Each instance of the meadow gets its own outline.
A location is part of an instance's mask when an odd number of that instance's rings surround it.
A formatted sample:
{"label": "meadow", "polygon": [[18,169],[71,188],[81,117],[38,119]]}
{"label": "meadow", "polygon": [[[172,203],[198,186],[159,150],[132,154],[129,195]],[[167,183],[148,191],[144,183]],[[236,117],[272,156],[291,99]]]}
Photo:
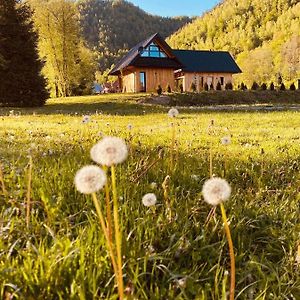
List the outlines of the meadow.
{"label": "meadow", "polygon": [[[111,95],[49,100],[45,107],[30,109],[0,108],[0,160],[3,181],[0,187],[0,291],[3,299],[118,299],[118,294],[114,282],[114,275],[91,197],[77,192],[74,185],[74,176],[78,169],[91,163],[90,148],[104,136],[117,136],[125,139],[130,154],[125,162],[117,166],[117,186],[119,198],[119,211],[122,236],[124,282],[128,299],[170,299],[224,300],[228,298],[230,264],[227,244],[219,207],[212,215],[210,206],[204,202],[201,192],[203,184],[209,177],[210,150],[213,158],[213,174],[226,179],[232,187],[232,196],[225,204],[235,250],[236,266],[236,299],[246,300],[277,299],[300,300],[300,259],[297,254],[300,237],[300,126],[300,114],[296,111],[216,111],[181,108],[176,118],[169,118],[167,107],[143,105],[135,103],[142,95]],[[142,205],[142,196],[147,193],[156,193],[158,201],[154,209]],[[29,223],[26,227],[26,198],[30,186],[31,209]],[[232,142],[224,146],[219,140],[230,135]],[[101,190],[97,195],[104,209],[105,195]],[[173,125],[176,129],[175,144],[171,151]],[[170,178],[166,190],[161,186],[168,174]],[[166,210],[165,191],[169,199],[170,211]],[[89,122],[82,123],[84,114],[90,116]],[[169,163],[173,154],[174,160],[172,169]],[[32,172],[29,162],[32,157]]]}

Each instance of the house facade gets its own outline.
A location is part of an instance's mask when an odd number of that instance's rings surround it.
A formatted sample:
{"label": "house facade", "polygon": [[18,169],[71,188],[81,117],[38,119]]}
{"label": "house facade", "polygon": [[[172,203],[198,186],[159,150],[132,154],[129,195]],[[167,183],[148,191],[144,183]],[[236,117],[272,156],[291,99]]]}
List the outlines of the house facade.
{"label": "house facade", "polygon": [[232,83],[232,74],[241,73],[241,71],[229,53],[224,51],[205,51],[183,50],[173,50],[162,38],[158,33],[157,33],[132,48],[116,65],[109,74],[118,76],[119,85],[122,92],[155,92],[159,84],[164,91],[169,84],[172,90],[180,87],[185,91],[190,91],[193,83],[197,91],[203,90],[206,85],[210,88],[216,89],[218,82],[223,90],[227,83]]}

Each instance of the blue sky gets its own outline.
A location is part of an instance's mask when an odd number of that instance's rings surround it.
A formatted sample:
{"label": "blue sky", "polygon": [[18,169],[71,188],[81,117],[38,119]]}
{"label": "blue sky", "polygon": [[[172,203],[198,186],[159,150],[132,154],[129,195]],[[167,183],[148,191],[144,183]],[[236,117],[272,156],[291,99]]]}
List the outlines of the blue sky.
{"label": "blue sky", "polygon": [[205,11],[215,6],[221,0],[126,0],[137,6],[149,13],[162,16],[180,16],[184,15],[191,16],[200,16]]}

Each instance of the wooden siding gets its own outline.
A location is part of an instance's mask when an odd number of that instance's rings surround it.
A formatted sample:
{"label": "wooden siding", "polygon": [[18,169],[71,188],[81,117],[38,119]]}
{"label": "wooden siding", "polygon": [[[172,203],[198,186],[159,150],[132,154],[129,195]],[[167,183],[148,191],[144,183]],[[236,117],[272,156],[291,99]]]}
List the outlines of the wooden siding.
{"label": "wooden siding", "polygon": [[[219,80],[221,84],[221,77],[224,77],[224,82],[222,86],[221,86],[223,90],[225,89],[225,85],[228,83],[232,83],[232,74],[228,73],[185,73],[183,77],[182,76],[183,82],[183,87],[184,91],[190,91],[190,89],[192,82],[194,82],[196,86],[197,91],[199,92],[203,90],[204,88],[205,83],[207,83],[210,87],[210,83],[214,83],[213,84],[215,90],[218,82]],[[203,78],[203,88],[201,85],[202,79],[200,78]]]}
{"label": "wooden siding", "polygon": [[123,72],[122,81],[122,92],[140,92],[140,72],[145,72],[146,76],[146,92],[155,92],[159,83],[165,92],[168,83],[173,91],[174,90],[175,84],[174,73],[174,69],[154,68],[133,68],[135,69]]}

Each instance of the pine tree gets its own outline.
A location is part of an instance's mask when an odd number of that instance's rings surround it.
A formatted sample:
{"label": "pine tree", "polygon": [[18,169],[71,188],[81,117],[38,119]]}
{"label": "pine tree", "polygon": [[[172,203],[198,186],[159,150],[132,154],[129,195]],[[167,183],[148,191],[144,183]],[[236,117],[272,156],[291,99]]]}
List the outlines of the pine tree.
{"label": "pine tree", "polygon": [[0,105],[13,106],[39,106],[44,104],[49,95],[45,87],[47,83],[41,74],[41,70],[43,65],[39,58],[37,49],[38,35],[33,31],[32,13],[28,6],[17,0],[0,0],[0,55],[2,63],[0,63]]}

